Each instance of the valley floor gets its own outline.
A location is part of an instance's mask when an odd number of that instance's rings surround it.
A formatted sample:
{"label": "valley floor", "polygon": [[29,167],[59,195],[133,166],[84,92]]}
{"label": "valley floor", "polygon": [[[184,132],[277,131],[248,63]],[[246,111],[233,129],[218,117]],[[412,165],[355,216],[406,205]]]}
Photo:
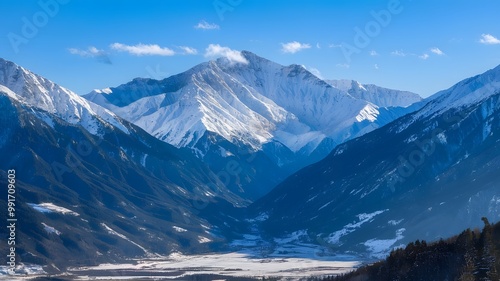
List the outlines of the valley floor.
{"label": "valley floor", "polygon": [[[245,277],[262,279],[262,277],[295,280],[315,276],[319,277],[337,275],[351,271],[360,265],[359,261],[334,260],[334,257],[313,258],[301,257],[283,257],[277,256],[257,257],[249,252],[233,252],[222,254],[192,255],[183,255],[179,253],[175,253],[168,256],[148,259],[132,260],[128,263],[118,264],[103,264],[96,266],[70,268],[67,273],[53,277],[53,280],[204,280],[204,277],[196,278],[196,276],[209,276],[206,280],[227,279]],[[43,276],[39,271],[32,275],[18,276],[17,280],[32,280]]]}

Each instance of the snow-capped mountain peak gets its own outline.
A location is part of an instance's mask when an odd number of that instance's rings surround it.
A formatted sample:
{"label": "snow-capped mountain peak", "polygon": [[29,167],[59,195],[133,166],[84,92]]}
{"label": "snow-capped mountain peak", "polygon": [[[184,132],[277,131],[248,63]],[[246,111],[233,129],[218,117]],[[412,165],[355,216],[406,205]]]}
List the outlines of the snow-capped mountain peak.
{"label": "snow-capped mountain peak", "polygon": [[100,134],[100,128],[103,123],[109,123],[113,125],[128,134],[127,128],[123,125],[115,114],[108,110],[100,106],[89,101],[73,92],[29,71],[22,67],[18,66],[12,62],[0,59],[0,84],[11,91],[3,91],[11,97],[28,105],[46,111],[55,115],[72,124],[79,124],[92,134]]}
{"label": "snow-capped mountain peak", "polygon": [[[371,131],[410,111],[407,107],[393,111],[380,108],[388,104],[392,106],[407,105],[420,99],[417,94],[374,88],[374,93],[364,85],[357,84],[365,96],[357,96],[331,85],[315,76],[304,67],[296,64],[284,66],[261,57],[249,51],[241,51],[241,56],[245,63],[235,63],[224,57],[202,63],[182,73],[160,80],[138,78],[126,84],[92,92],[84,97],[112,111],[121,117],[136,124],[157,138],[178,147],[189,147],[203,158],[208,151],[222,151],[213,140],[208,140],[206,136],[214,134],[231,143],[240,149],[263,153],[280,167],[289,166],[299,167],[321,159],[338,144]],[[368,97],[373,97],[384,102],[381,106]]]}
{"label": "snow-capped mountain peak", "polygon": [[[329,85],[312,74],[300,65],[283,66],[260,57],[248,51],[244,51],[240,53],[248,63],[228,63],[227,58],[221,58],[198,65],[183,73],[161,81],[149,81],[136,80],[124,85],[114,88],[92,92],[85,97],[108,108],[124,118],[137,124],[155,136],[178,147],[187,146],[194,146],[206,131],[214,132],[230,141],[238,140],[257,150],[264,144],[273,141],[281,142],[292,151],[296,152],[308,146],[306,154],[311,153],[323,139],[330,138],[339,143],[355,136],[357,132],[351,132],[351,125],[364,121],[375,122],[379,113],[376,105],[349,95],[344,92]],[[123,96],[138,96],[127,103],[113,95],[115,91]]]}

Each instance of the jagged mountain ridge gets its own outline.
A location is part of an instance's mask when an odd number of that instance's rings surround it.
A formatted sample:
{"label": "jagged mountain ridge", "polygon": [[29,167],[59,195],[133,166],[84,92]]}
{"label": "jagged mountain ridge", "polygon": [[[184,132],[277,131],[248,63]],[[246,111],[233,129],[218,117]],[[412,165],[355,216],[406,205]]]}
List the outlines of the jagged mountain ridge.
{"label": "jagged mountain ridge", "polygon": [[[267,192],[285,176],[298,169],[323,158],[338,144],[377,128],[415,109],[408,107],[384,108],[362,99],[357,98],[324,82],[299,65],[282,66],[244,50],[242,55],[248,63],[235,63],[223,58],[203,63],[183,73],[159,81],[151,79],[136,79],[129,83],[117,87],[94,91],[84,97],[103,106],[144,129],[154,136],[177,147],[190,147],[211,166],[219,167],[242,151],[258,154],[256,158],[268,163],[270,174],[275,174],[277,179],[270,184],[256,179],[264,177],[258,173],[242,176],[249,179],[247,183],[242,182],[232,187],[232,191],[242,190],[241,195],[255,199]],[[233,144],[232,148],[217,145],[223,140]],[[256,186],[264,186],[261,191],[255,192]],[[240,166],[247,165],[240,160],[236,159]],[[417,99],[413,95],[408,104]],[[210,141],[214,135],[218,141]]]}
{"label": "jagged mountain ridge", "polygon": [[[142,127],[155,136],[176,146],[193,146],[206,130],[214,132],[230,141],[234,138],[245,142],[256,149],[272,139],[285,144],[287,148],[295,152],[310,146],[305,153],[311,153],[324,138],[329,137],[340,143],[349,138],[356,136],[358,132],[349,129],[352,123],[374,122],[380,113],[378,107],[361,99],[352,97],[344,92],[330,86],[310,73],[300,65],[283,66],[257,56],[244,50],[242,54],[249,64],[233,63],[224,58],[200,64],[184,73],[167,78],[161,81],[150,79],[138,79],[118,87],[94,91],[84,97],[106,107]],[[405,107],[419,100],[414,94],[407,99]]]}
{"label": "jagged mountain ridge", "polygon": [[356,98],[368,101],[380,107],[407,107],[415,103],[422,101],[422,98],[418,95],[412,92],[389,89],[370,84],[362,84],[354,80],[340,79],[342,80],[324,80],[329,84],[347,93]]}
{"label": "jagged mountain ridge", "polygon": [[47,79],[35,74],[12,62],[4,60],[0,58],[0,85],[4,86],[17,95],[11,96],[17,100],[55,115],[72,124],[77,124],[83,126],[86,130],[95,135],[99,134],[102,124],[108,123],[128,134],[127,130],[116,115],[108,110],[88,101],[75,93],[65,88],[58,85]]}

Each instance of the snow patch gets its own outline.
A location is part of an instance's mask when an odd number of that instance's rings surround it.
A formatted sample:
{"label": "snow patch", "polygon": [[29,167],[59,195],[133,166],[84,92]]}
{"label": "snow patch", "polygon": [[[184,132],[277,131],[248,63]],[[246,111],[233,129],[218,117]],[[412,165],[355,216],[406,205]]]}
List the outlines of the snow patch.
{"label": "snow patch", "polygon": [[136,243],[132,241],[126,236],[112,229],[104,223],[101,223],[101,227],[102,226],[106,229],[109,234],[114,235],[123,239],[138,247],[139,248],[144,251],[145,254],[150,255],[150,253],[143,247]]}
{"label": "snow patch", "polygon": [[318,210],[319,211],[326,207],[334,201],[331,201],[327,203],[320,207]]}
{"label": "snow patch", "polygon": [[206,237],[200,236],[198,236],[198,241],[200,244],[212,242],[212,240]]}
{"label": "snow patch", "polygon": [[144,154],[142,157],[140,162],[143,167],[146,167],[146,160],[148,156],[148,154]]}
{"label": "snow patch", "polygon": [[305,202],[307,203],[311,202],[313,200],[318,197],[318,195],[314,195],[314,196],[310,198]]}
{"label": "snow patch", "polygon": [[436,135],[436,137],[439,143],[443,144],[447,144],[447,139],[445,134],[443,133],[439,133],[441,134]]}
{"label": "snow patch", "polygon": [[332,233],[327,237],[326,236],[326,241],[327,241],[332,244],[341,244],[340,241],[341,238],[353,232],[358,228],[365,223],[370,222],[372,221],[374,217],[385,212],[389,210],[390,209],[385,209],[387,210],[382,210],[371,213],[365,213],[359,214],[357,215],[358,219],[358,222],[348,223],[350,224],[345,225],[343,229],[336,231]]}
{"label": "snow patch", "polygon": [[224,158],[232,156],[234,156],[234,154],[227,150],[222,147],[219,147],[221,156]]}
{"label": "snow patch", "polygon": [[42,203],[40,204],[28,203],[28,205],[37,211],[43,213],[50,213],[54,212],[59,213],[64,215],[68,215],[79,216],[79,214],[73,211],[63,207],[58,206],[52,203]]}
{"label": "snow patch", "polygon": [[252,219],[247,219],[248,222],[261,222],[267,220],[269,217],[268,213],[264,212],[262,213],[261,213],[256,217]]}
{"label": "snow patch", "polygon": [[56,229],[55,228],[48,225],[42,222],[41,224],[44,226],[44,230],[48,233],[50,234],[51,233],[55,233],[53,234],[59,235],[62,233]]}
{"label": "snow patch", "polygon": [[181,232],[179,233],[186,232],[187,232],[187,230],[183,228],[176,226],[172,226],[172,228],[177,232]]}
{"label": "snow patch", "polygon": [[17,101],[21,101],[21,99],[18,95],[8,88],[2,85],[0,85],[0,92],[1,92],[5,94],[9,97]]}
{"label": "snow patch", "polygon": [[368,249],[371,253],[371,256],[381,259],[385,257],[391,250],[391,246],[392,246],[398,241],[404,238],[403,234],[406,229],[405,228],[401,228],[396,231],[396,237],[393,239],[384,239],[380,240],[376,239],[371,239],[365,242],[364,244]]}
{"label": "snow patch", "polygon": [[395,226],[401,223],[404,219],[399,219],[401,220],[389,220],[388,223],[390,225]]}
{"label": "snow patch", "polygon": [[367,120],[371,122],[375,122],[376,121],[378,116],[380,113],[375,107],[370,104],[369,104],[363,108],[356,117],[356,120],[359,122],[363,122],[361,121]]}
{"label": "snow patch", "polygon": [[403,141],[406,143],[411,143],[418,139],[418,137],[416,134],[411,136],[407,139]]}
{"label": "snow patch", "polygon": [[490,122],[485,122],[485,124],[483,126],[483,141],[486,140],[487,137],[490,136],[490,135],[492,131],[492,126]]}
{"label": "snow patch", "polygon": [[54,128],[54,122],[52,118],[46,113],[40,112],[35,112],[35,114],[38,118],[49,126],[49,127]]}

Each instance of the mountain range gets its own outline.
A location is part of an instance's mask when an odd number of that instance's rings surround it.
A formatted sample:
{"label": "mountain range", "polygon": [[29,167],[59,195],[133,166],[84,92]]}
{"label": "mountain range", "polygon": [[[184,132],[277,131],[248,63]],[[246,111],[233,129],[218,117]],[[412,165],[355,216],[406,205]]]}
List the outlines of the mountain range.
{"label": "mountain range", "polygon": [[[435,240],[478,225],[482,216],[496,222],[500,215],[500,199],[498,195],[500,148],[499,129],[500,67],[463,81],[426,99],[410,92],[391,90],[350,80],[321,80],[299,65],[283,66],[243,50],[244,63],[235,63],[223,58],[201,64],[183,73],[161,80],[139,78],[117,87],[94,91],[82,97],[14,63],[0,59],[0,156],[0,183],[7,185],[7,170],[16,169],[18,229],[19,257],[23,262],[46,265],[46,271],[58,271],[70,266],[117,262],[138,257],[153,259],[173,252],[195,253],[233,250],[241,239],[251,240],[253,246],[276,249],[284,244],[319,245],[323,255],[345,254],[362,259],[380,259],[394,249],[416,239]],[[7,209],[7,201],[0,201],[0,208]]]}
{"label": "mountain range", "polygon": [[[323,158],[337,145],[345,141],[363,135],[415,109],[409,106],[422,99],[417,94],[386,89],[372,85],[364,87],[353,80],[352,85],[358,85],[355,91],[333,81],[328,83],[316,77],[300,65],[283,66],[260,57],[248,51],[242,51],[243,62],[237,63],[224,58],[200,64],[185,72],[162,80],[138,79],[117,87],[93,91],[83,97],[112,111],[121,117],[139,126],[155,137],[177,147],[186,147],[191,149],[216,172],[226,173],[225,164],[233,160],[242,171],[237,180],[227,181],[229,189],[245,198],[253,200],[263,195],[292,172]],[[259,161],[259,165],[248,165],[255,161]],[[245,152],[244,160],[238,156]]]}
{"label": "mountain range", "polygon": [[260,232],[278,236],[299,231],[306,232],[305,240],[319,241],[334,251],[354,251],[374,257],[383,257],[393,248],[417,239],[435,240],[457,233],[465,228],[479,225],[483,216],[495,222],[500,218],[500,201],[498,196],[500,157],[500,110],[500,66],[482,74],[465,80],[424,100],[425,105],[418,110],[402,117],[379,129],[337,146],[326,158],[295,173],[251,206],[255,216],[266,216]]}
{"label": "mountain range", "polygon": [[[231,233],[221,221],[231,221],[231,218],[219,215],[219,211],[228,207],[249,204],[245,200],[227,190],[210,169],[196,158],[189,150],[176,148],[153,137],[138,127],[118,117],[109,111],[80,97],[74,93],[11,62],[0,60],[0,95],[1,115],[0,154],[4,157],[0,164],[2,185],[7,183],[7,170],[16,170],[16,213],[19,222],[16,235],[18,246],[17,253],[21,262],[48,265],[47,271],[53,271],[62,266],[124,260],[128,257],[164,254],[177,250],[198,252],[213,250],[226,244],[218,232]],[[0,201],[1,208],[7,210],[7,201]],[[3,243],[0,249],[4,251],[8,243]]]}

